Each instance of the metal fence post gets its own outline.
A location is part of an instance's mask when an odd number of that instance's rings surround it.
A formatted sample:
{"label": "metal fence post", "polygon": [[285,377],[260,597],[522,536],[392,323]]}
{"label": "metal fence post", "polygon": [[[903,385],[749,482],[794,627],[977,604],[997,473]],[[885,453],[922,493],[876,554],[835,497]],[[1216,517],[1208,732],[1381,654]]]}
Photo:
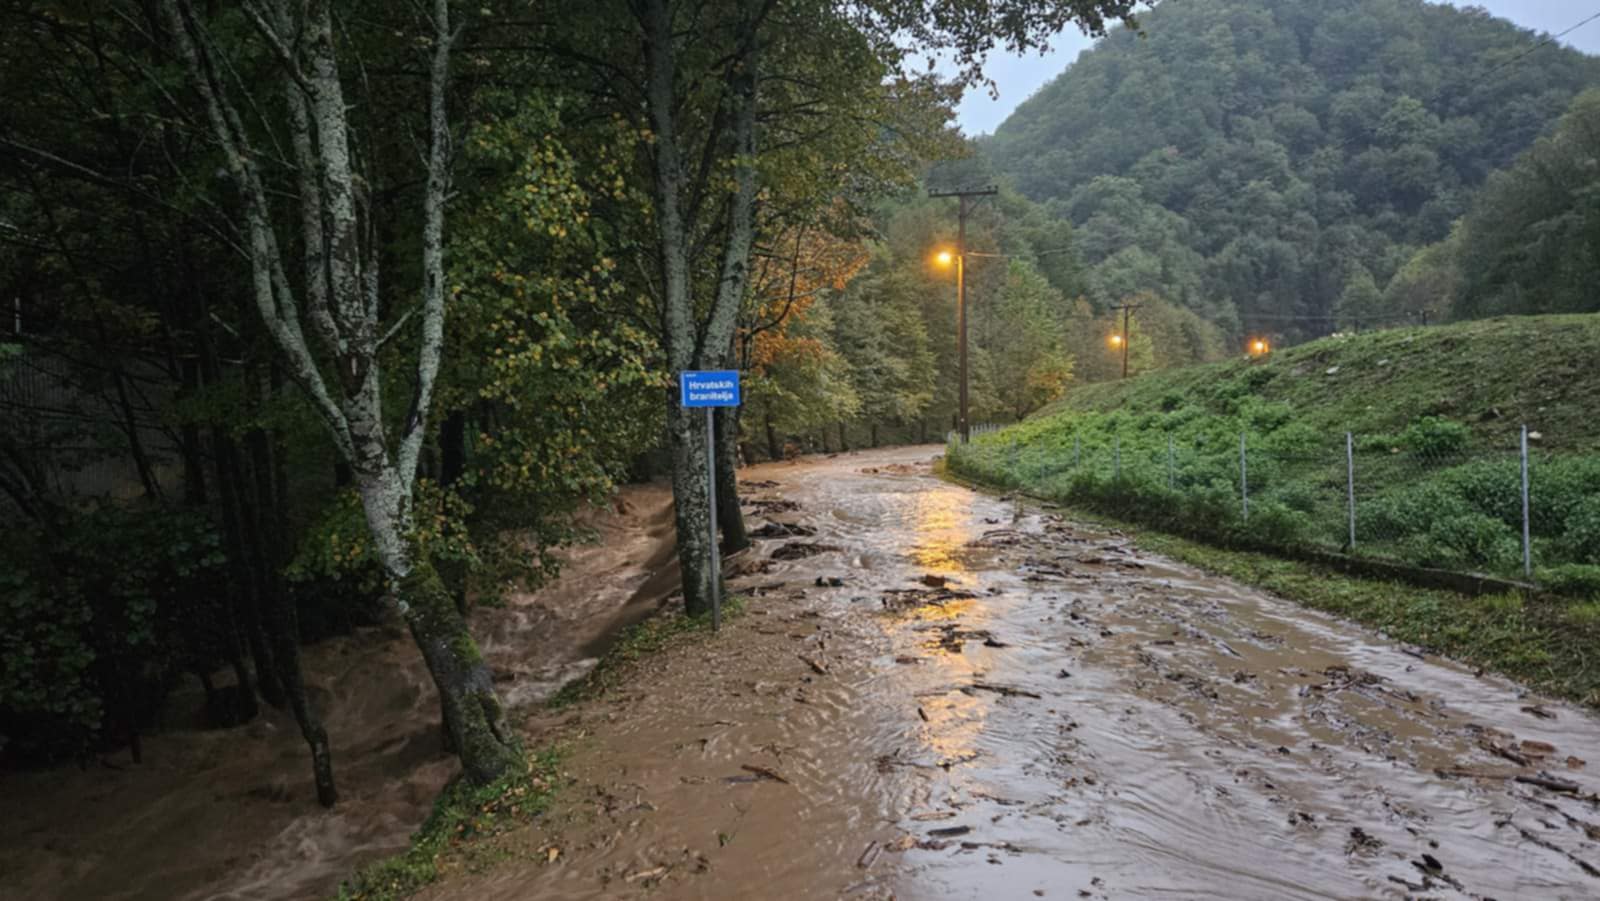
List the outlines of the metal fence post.
{"label": "metal fence post", "polygon": [[1242,511],[1244,521],[1248,522],[1249,516],[1249,505],[1247,471],[1246,444],[1246,432],[1241,431],[1240,440],[1240,466]]}
{"label": "metal fence post", "polygon": [[1356,518],[1353,457],[1353,433],[1346,432],[1347,479],[1348,533],[1348,540],[1349,548],[1353,551],[1356,545]]}
{"label": "metal fence post", "polygon": [[1531,550],[1529,458],[1528,445],[1529,428],[1524,424],[1521,429],[1520,451],[1521,465],[1522,534],[1523,559],[1525,576],[1531,579],[1532,575]]}
{"label": "metal fence post", "polygon": [[1168,479],[1169,490],[1175,489],[1175,476],[1174,453],[1173,438],[1169,433],[1168,444],[1167,465],[1169,478]]}

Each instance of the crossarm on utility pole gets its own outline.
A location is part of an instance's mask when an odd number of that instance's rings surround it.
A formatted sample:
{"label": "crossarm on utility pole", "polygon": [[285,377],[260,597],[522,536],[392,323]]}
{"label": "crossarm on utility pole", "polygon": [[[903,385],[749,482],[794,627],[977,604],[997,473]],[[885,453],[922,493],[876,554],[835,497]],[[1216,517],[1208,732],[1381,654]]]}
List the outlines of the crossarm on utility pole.
{"label": "crossarm on utility pole", "polygon": [[958,198],[958,237],[956,257],[958,306],[959,405],[958,428],[963,444],[970,442],[969,396],[968,389],[968,325],[965,272],[965,259],[968,255],[966,248],[966,221],[970,206],[970,198],[996,195],[999,189],[990,186],[979,189],[956,190],[939,192],[929,191],[929,198],[954,197]]}

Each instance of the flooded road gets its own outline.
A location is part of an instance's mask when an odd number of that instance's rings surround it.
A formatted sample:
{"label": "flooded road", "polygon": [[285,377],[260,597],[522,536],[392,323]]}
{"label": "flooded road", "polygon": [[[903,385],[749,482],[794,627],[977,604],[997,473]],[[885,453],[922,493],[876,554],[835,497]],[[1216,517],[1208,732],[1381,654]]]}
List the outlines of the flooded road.
{"label": "flooded road", "polygon": [[751,608],[716,637],[663,655],[621,690],[572,712],[531,719],[530,734],[567,736],[570,785],[541,824],[503,839],[479,872],[458,872],[425,898],[776,897],[1594,898],[1600,895],[1600,782],[1585,759],[1600,753],[1600,723],[1589,712],[1523,694],[1515,685],[1385,641],[1370,632],[1140,551],[1129,539],[934,479],[923,448],[751,468],[748,495],[773,537],[732,566]]}
{"label": "flooded road", "polygon": [[[674,583],[669,502],[659,487],[634,490],[597,522],[602,540],[571,551],[566,575],[549,589],[476,614],[473,624],[531,746],[565,748],[561,789],[550,812],[530,826],[473,844],[422,897],[438,899],[739,898],[1600,898],[1600,722],[1593,716],[1228,581],[1140,552],[1131,539],[935,479],[924,447],[752,467],[742,473],[757,548],[727,561],[732,589],[751,599],[722,629],[643,660],[634,675],[600,698],[555,712],[538,703],[564,680],[588,669],[619,626],[655,610]],[[0,898],[326,898],[355,866],[403,847],[455,765],[439,748],[435,704],[409,640],[374,630],[310,649],[307,665],[336,742],[344,799],[332,812],[316,808],[293,724],[273,714],[237,733],[171,730],[146,742],[146,765],[7,775],[0,829]]]}

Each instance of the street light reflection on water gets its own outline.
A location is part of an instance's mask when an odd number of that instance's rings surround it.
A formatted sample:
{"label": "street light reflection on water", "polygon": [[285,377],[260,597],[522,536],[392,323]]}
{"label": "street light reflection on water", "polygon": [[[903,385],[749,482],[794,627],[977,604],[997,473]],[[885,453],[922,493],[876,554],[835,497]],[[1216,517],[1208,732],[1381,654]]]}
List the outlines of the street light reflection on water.
{"label": "street light reflection on water", "polygon": [[953,490],[924,491],[912,497],[914,508],[912,512],[917,541],[911,549],[911,555],[916,564],[932,575],[944,576],[955,586],[961,585],[969,574],[968,557],[972,550],[969,546],[977,537],[970,522],[972,513],[970,499]]}
{"label": "street light reflection on water", "polygon": [[983,592],[982,577],[987,550],[973,545],[983,536],[970,493],[947,488],[917,494],[912,513],[917,538],[909,554],[924,574],[944,577],[950,589],[972,592],[976,597],[953,599],[917,608],[909,614],[927,625],[917,654],[926,661],[931,691],[918,702],[925,721],[918,730],[919,739],[940,764],[948,765],[975,758],[984,731],[990,699],[977,697],[959,690],[981,678],[982,651],[951,650],[941,643],[941,628],[982,629],[991,617],[988,605],[994,601]]}

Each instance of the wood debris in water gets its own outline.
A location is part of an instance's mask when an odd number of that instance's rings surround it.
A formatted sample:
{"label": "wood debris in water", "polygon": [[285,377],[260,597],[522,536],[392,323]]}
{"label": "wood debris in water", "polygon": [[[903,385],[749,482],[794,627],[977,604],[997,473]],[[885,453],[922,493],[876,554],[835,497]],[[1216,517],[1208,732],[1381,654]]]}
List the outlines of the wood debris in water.
{"label": "wood debris in water", "polygon": [[999,694],[1005,697],[1024,697],[1034,699],[1041,699],[1041,695],[1027,690],[1015,687],[981,682],[975,682],[969,686],[963,687],[963,691],[970,693],[974,691],[984,691]]}
{"label": "wood debris in water", "polygon": [[773,781],[786,785],[791,784],[788,780],[779,773],[772,769],[763,766],[751,764],[742,764],[741,769],[747,771],[762,780]]}

